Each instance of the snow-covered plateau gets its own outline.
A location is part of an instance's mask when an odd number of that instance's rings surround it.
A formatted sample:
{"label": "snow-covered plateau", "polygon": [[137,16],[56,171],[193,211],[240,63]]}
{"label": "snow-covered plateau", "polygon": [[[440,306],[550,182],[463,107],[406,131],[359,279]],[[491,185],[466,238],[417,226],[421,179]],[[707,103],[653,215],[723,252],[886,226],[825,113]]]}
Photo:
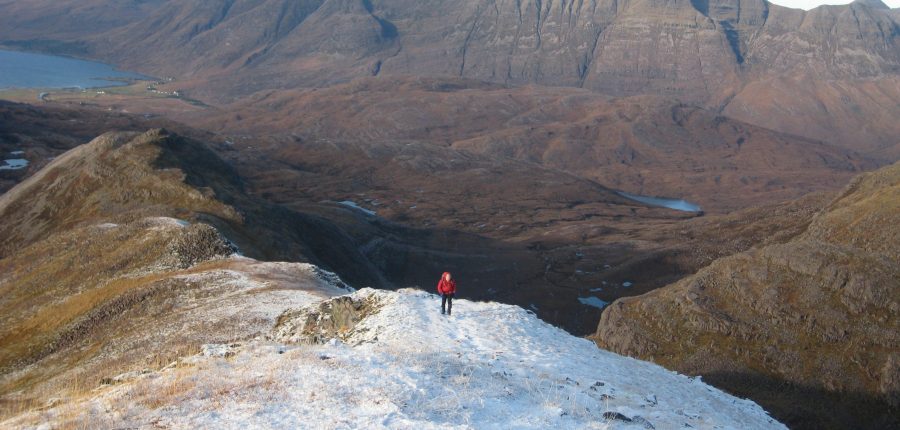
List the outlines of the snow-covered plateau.
{"label": "snow-covered plateau", "polygon": [[[452,316],[441,315],[438,296],[418,290],[383,291],[366,288],[346,295],[322,299],[284,312],[269,335],[231,344],[204,345],[200,354],[184,358],[160,370],[130,372],[76,400],[34,411],[3,425],[8,428],[40,423],[38,428],[55,428],[63,421],[93,428],[142,428],[329,429],[352,428],[429,429],[435,428],[474,429],[785,429],[752,401],[736,398],[693,378],[644,362],[599,349],[591,341],[571,335],[536,318],[532,313],[515,306],[489,302],[455,301]],[[314,341],[304,340],[311,326],[324,327],[327,318],[353,321],[336,325],[333,337]],[[327,315],[328,309],[337,309],[341,300],[355,315]]]}

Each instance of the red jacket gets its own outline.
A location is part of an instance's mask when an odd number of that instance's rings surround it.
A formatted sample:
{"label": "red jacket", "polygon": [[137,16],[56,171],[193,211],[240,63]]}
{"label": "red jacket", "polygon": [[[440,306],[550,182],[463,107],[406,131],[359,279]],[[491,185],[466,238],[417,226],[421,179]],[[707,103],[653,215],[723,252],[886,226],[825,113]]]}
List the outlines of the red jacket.
{"label": "red jacket", "polygon": [[446,281],[445,278],[448,273],[446,271],[442,276],[437,286],[437,290],[439,294],[456,294],[456,284],[455,280]]}

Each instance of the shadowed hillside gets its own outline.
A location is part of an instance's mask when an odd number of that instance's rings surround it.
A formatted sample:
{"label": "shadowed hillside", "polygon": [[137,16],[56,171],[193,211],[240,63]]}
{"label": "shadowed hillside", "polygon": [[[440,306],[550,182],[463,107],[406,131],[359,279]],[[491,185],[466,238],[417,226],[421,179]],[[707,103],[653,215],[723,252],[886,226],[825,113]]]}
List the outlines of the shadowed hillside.
{"label": "shadowed hillside", "polygon": [[680,371],[707,376],[710,382],[760,402],[791,425],[801,428],[892,428],[898,424],[900,326],[896,317],[900,309],[900,235],[900,163],[858,177],[815,218],[803,234],[782,244],[764,246],[718,260],[689,278],[648,294],[616,301],[604,312],[595,338],[599,344],[615,351],[652,360]]}

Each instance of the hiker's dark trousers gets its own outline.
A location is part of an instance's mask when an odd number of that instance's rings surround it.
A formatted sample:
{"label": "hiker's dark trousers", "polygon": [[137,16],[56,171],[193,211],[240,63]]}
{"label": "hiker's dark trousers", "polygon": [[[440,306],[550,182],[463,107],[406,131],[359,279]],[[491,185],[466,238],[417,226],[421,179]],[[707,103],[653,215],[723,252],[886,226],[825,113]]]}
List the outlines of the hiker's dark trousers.
{"label": "hiker's dark trousers", "polygon": [[450,313],[452,309],[452,302],[454,295],[455,294],[442,294],[442,301],[441,308],[442,314],[445,313]]}

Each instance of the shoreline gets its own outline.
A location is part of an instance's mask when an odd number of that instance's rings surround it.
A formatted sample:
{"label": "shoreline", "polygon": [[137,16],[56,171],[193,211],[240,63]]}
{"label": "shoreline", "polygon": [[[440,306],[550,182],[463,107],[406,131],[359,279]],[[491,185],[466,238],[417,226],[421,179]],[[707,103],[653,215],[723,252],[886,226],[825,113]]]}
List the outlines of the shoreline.
{"label": "shoreline", "polygon": [[75,83],[59,85],[37,85],[13,83],[9,85],[0,85],[0,91],[23,90],[68,90],[72,89],[87,90],[108,88],[132,85],[138,82],[163,82],[162,79],[137,72],[119,69],[116,65],[94,59],[73,57],[69,55],[43,52],[28,51],[17,49],[10,49],[9,45],[0,43],[0,55],[9,54],[35,57],[33,61],[45,61],[45,64],[22,64],[32,69],[34,73],[39,75],[44,71],[48,75],[52,74],[50,69],[56,67],[70,66],[66,64],[49,64],[54,61],[70,62],[77,62],[83,64],[71,64],[81,66],[86,69],[90,67],[106,69],[98,72],[96,76],[90,76],[91,70],[85,70],[85,76],[72,79]]}

